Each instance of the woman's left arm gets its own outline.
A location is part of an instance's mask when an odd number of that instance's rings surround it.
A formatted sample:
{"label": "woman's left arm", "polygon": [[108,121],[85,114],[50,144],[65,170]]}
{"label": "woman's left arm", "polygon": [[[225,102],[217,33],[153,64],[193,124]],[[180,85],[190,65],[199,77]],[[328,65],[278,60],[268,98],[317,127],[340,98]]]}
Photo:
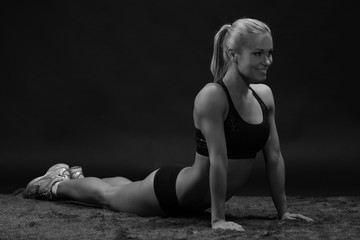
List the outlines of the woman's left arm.
{"label": "woman's left arm", "polygon": [[261,95],[264,101],[267,106],[269,111],[268,120],[270,127],[270,134],[267,142],[263,149],[264,158],[265,162],[267,175],[271,194],[275,207],[276,207],[279,219],[283,220],[290,219],[302,219],[306,221],[312,221],[312,219],[304,216],[300,214],[292,214],[288,212],[287,200],[285,190],[285,165],[283,157],[281,152],[279,139],[276,126],[275,119],[275,105],[273,95],[270,88],[264,84],[261,88]]}

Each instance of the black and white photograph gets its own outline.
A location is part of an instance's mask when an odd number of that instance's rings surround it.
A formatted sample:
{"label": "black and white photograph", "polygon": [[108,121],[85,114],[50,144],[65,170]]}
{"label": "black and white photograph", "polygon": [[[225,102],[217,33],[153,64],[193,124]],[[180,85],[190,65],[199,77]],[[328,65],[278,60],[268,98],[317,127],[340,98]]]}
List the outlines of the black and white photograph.
{"label": "black and white photograph", "polygon": [[359,184],[360,158],[359,69],[357,8],[348,1],[331,0],[327,1],[193,1],[185,0],[163,1],[76,1],[9,1],[1,4],[1,31],[0,110],[0,239],[136,239],[140,240],[185,239],[207,240],[234,239],[360,239],[360,191]]}

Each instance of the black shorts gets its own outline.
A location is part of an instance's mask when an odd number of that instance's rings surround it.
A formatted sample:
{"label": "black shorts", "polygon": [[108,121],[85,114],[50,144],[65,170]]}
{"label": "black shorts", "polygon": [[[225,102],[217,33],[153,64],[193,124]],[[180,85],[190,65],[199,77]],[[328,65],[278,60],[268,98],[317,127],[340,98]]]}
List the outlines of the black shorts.
{"label": "black shorts", "polygon": [[186,214],[186,211],[180,205],[177,198],[176,191],[176,180],[179,173],[185,166],[174,165],[176,166],[168,166],[160,168],[156,173],[154,177],[154,188],[156,196],[163,211],[169,216],[180,216]]}

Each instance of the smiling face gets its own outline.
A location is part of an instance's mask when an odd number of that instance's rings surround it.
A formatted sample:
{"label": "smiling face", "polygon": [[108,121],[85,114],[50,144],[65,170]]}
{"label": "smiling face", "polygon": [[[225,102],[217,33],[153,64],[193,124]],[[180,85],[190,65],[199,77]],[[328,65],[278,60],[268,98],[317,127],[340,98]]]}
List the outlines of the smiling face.
{"label": "smiling face", "polygon": [[248,36],[246,45],[242,47],[241,51],[236,51],[236,56],[237,68],[240,74],[244,79],[250,83],[257,83],[266,80],[267,70],[273,62],[272,56],[273,48],[273,43],[271,35],[267,33],[263,34],[252,34]]}

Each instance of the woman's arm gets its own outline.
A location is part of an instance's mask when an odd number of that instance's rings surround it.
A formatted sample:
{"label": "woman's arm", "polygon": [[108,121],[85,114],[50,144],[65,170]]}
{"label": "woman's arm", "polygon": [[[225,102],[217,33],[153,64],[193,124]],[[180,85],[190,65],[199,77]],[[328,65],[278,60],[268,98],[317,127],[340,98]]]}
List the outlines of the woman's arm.
{"label": "woman's arm", "polygon": [[264,88],[266,91],[266,100],[269,112],[268,119],[270,127],[270,133],[269,138],[266,144],[263,149],[264,158],[266,166],[267,174],[271,195],[278,213],[280,219],[287,211],[287,203],[285,189],[285,166],[283,158],[280,147],[279,139],[275,122],[275,107],[272,93],[270,88]]}
{"label": "woman's arm", "polygon": [[211,199],[211,222],[214,229],[219,228],[224,229],[243,230],[241,226],[235,223],[225,221],[225,204],[227,188],[227,172],[228,162],[225,137],[223,126],[224,126],[224,117],[227,106],[226,98],[220,87],[214,84],[209,84],[199,93],[195,100],[194,115],[200,129],[206,140],[209,153],[210,163],[210,171],[209,175]]}
{"label": "woman's arm", "polygon": [[265,101],[269,111],[268,117],[270,126],[270,133],[269,138],[266,144],[263,149],[264,158],[266,166],[267,175],[271,194],[274,204],[277,210],[278,216],[281,220],[290,219],[294,219],[299,218],[307,221],[311,221],[313,220],[300,214],[292,214],[288,212],[287,200],[285,190],[285,165],[283,157],[281,151],[280,147],[280,143],[277,131],[275,120],[275,105],[273,95],[271,89],[267,86],[262,84],[258,86],[262,89],[260,89],[261,95]]}

